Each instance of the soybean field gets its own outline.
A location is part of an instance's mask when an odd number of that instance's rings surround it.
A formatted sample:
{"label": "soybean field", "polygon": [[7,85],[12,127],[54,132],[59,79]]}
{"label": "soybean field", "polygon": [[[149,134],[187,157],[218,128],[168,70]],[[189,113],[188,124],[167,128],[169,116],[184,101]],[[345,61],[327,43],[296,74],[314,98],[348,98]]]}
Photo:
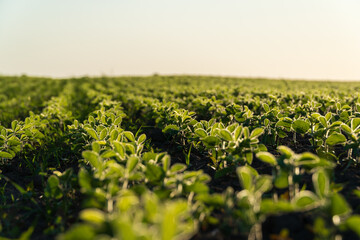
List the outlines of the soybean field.
{"label": "soybean field", "polygon": [[59,240],[84,239],[162,240],[205,239],[222,240],[226,239],[273,240],[311,239],[322,240],[360,239],[360,82],[320,82],[197,76],[154,76],[145,77],[88,77],[69,79],[52,79],[22,76],[14,77],[0,76],[0,239],[55,239]]}

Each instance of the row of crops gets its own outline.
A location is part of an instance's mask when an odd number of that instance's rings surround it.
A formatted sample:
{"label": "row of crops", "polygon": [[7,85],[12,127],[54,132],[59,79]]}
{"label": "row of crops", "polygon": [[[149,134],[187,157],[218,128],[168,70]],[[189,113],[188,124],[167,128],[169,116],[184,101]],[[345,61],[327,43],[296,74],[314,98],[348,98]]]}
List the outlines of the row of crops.
{"label": "row of crops", "polygon": [[360,239],[360,92],[360,83],[315,82],[190,76],[169,76],[65,79],[60,80],[22,77],[0,77],[0,239],[187,239],[259,239],[279,240],[302,239]]}

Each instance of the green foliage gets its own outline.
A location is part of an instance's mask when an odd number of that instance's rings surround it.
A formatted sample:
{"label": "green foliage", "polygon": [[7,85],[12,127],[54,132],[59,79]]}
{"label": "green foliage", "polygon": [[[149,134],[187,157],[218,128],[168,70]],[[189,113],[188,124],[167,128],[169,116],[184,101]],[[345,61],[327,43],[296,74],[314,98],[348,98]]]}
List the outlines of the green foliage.
{"label": "green foliage", "polygon": [[[356,90],[360,87],[359,83],[342,83],[273,81],[261,79],[239,79],[214,77],[168,76],[109,78],[87,78],[62,80],[21,77],[0,77],[0,151],[0,238],[21,239],[35,238],[82,239],[182,239],[200,238],[208,232],[221,234],[219,238],[236,238],[263,239],[261,227],[269,216],[295,212],[310,219],[314,226],[307,226],[318,239],[333,239],[348,229],[358,235],[359,216],[350,207],[352,203],[348,193],[339,194],[338,176],[347,174],[348,168],[355,172],[360,162],[360,100]],[[281,233],[284,239],[294,233]],[[333,171],[345,171],[339,175]]]}

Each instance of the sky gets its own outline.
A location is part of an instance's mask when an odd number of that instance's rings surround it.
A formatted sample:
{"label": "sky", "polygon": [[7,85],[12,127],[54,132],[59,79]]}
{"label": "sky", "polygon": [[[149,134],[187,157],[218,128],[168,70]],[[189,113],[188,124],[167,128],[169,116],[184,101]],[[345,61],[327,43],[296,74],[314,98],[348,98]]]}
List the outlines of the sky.
{"label": "sky", "polygon": [[61,0],[0,0],[0,75],[30,75],[60,77],[114,75],[191,74],[253,77],[338,80],[360,80],[360,0],[197,0]]}

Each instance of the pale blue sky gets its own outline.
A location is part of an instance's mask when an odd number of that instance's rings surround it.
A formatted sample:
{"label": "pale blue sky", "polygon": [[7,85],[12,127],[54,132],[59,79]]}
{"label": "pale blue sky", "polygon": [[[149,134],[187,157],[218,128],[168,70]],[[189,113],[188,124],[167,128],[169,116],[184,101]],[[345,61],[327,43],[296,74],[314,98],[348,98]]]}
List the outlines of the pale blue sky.
{"label": "pale blue sky", "polygon": [[198,74],[244,76],[255,76],[283,78],[333,79],[360,80],[360,0],[190,0],[60,0],[0,0],[0,74],[22,74],[61,77],[89,75],[149,75],[156,72],[162,74]]}

